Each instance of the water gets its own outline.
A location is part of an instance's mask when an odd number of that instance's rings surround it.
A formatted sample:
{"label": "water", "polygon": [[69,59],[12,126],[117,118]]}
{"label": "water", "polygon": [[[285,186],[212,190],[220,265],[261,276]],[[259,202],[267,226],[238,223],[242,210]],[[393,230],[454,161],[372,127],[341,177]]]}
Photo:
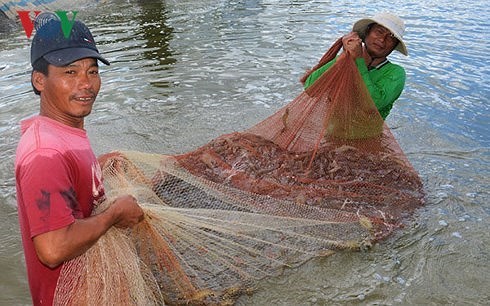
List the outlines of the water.
{"label": "water", "polygon": [[[306,68],[313,66],[334,40],[349,29],[355,20],[388,9],[403,17],[407,24],[406,40],[410,57],[394,54],[389,58],[407,68],[407,86],[387,121],[400,145],[422,178],[427,192],[427,205],[418,211],[408,226],[367,252],[355,253],[348,252],[310,261],[298,269],[287,271],[284,276],[263,281],[254,295],[238,300],[241,305],[286,305],[365,304],[412,305],[431,304],[484,305],[490,300],[489,235],[489,124],[490,70],[488,64],[490,9],[485,1],[405,1],[396,5],[385,2],[315,1],[246,0],[242,1],[193,0],[143,1],[108,0],[96,5],[87,5],[77,16],[89,25],[103,52],[113,65],[101,68],[103,86],[92,115],[87,118],[86,126],[97,154],[118,149],[129,149],[170,154],[188,151],[224,133],[242,130],[263,119],[294,98],[302,90],[298,80]],[[0,42],[0,177],[0,305],[21,305],[30,303],[15,205],[15,182],[13,176],[13,158],[19,136],[18,121],[36,112],[39,101],[30,89],[29,42],[20,25],[3,25]]]}

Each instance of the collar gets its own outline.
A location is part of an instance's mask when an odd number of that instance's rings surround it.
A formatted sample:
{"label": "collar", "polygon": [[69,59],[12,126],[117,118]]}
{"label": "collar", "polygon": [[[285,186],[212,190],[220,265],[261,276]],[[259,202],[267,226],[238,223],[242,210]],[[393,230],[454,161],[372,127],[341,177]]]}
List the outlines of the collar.
{"label": "collar", "polygon": [[368,70],[376,69],[379,69],[387,63],[389,62],[387,58],[384,61],[375,66],[370,66],[369,65]]}

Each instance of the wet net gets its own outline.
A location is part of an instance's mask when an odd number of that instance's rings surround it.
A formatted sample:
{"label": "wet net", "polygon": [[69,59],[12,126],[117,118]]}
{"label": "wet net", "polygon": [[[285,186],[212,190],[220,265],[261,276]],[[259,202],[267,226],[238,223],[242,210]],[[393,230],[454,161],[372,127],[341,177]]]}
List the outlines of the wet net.
{"label": "wet net", "polygon": [[[55,303],[61,305],[85,304],[90,305],[156,305],[160,304],[231,305],[240,295],[252,293],[260,279],[281,274],[287,268],[295,267],[314,257],[328,255],[339,250],[361,250],[384,238],[401,226],[417,207],[423,204],[423,187],[418,175],[405,156],[375,107],[351,57],[343,52],[331,68],[310,87],[273,115],[247,130],[223,135],[191,152],[173,156],[138,152],[115,152],[103,165],[104,180],[109,198],[128,193],[135,196],[145,211],[145,220],[131,230],[111,229],[85,254],[64,264],[57,287]],[[338,40],[321,61],[335,57],[341,46]],[[95,213],[104,210],[102,205]]]}

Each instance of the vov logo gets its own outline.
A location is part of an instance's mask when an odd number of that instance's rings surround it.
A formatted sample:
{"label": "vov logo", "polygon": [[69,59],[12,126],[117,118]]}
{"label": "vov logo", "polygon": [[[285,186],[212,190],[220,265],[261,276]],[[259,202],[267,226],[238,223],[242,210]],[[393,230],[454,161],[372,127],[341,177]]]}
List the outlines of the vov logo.
{"label": "vov logo", "polygon": [[[26,11],[20,10],[16,12],[19,16],[22,25],[26,34],[27,38],[30,38],[34,29],[34,21],[36,18],[41,12],[39,11]],[[70,35],[76,17],[77,11],[71,11],[71,19],[68,18],[70,12],[66,11],[55,11],[54,13],[57,15],[60,21],[62,30],[64,37],[68,39]],[[32,13],[34,14],[34,20],[31,19]]]}

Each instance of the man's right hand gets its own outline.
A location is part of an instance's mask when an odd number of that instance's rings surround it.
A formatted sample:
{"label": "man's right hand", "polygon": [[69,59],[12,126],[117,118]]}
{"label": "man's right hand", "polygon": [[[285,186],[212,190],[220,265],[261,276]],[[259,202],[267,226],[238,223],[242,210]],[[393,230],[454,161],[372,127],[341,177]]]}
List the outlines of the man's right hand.
{"label": "man's right hand", "polygon": [[130,195],[124,195],[117,198],[116,199],[109,208],[113,212],[114,216],[114,221],[113,226],[120,228],[125,228],[132,227],[140,222],[144,219],[144,213],[142,209],[138,204],[136,198]]}

